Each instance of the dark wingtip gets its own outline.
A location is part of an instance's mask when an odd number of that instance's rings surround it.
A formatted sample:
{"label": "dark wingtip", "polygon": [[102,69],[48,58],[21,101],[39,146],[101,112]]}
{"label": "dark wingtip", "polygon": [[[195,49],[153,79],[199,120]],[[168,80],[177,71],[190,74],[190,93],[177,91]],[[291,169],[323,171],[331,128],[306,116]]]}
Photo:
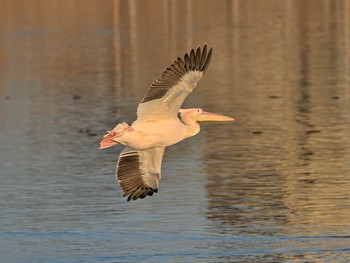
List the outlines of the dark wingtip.
{"label": "dark wingtip", "polygon": [[[212,53],[212,48],[211,46],[208,53],[207,51],[208,47],[206,42],[203,47],[202,49],[199,45],[196,49],[191,49],[190,52],[186,53],[184,57],[184,67],[186,71],[197,70],[205,72],[207,69],[209,65],[211,59]],[[180,58],[178,58],[179,62]]]}
{"label": "dark wingtip", "polygon": [[204,73],[207,69],[211,60],[212,54],[212,49],[213,51],[212,46],[209,50],[206,60],[202,68],[202,70]]}
{"label": "dark wingtip", "polygon": [[[142,199],[146,197],[147,196],[152,196],[153,194],[158,192],[158,189],[149,188],[145,191],[140,193],[140,187],[133,192],[128,195],[127,202],[139,199],[139,198]],[[137,190],[139,192],[136,194]],[[126,195],[122,196],[125,197],[125,196]]]}
{"label": "dark wingtip", "polygon": [[187,52],[184,57],[185,64],[185,68],[187,71],[190,70],[190,65],[191,61],[190,63],[190,58]]}

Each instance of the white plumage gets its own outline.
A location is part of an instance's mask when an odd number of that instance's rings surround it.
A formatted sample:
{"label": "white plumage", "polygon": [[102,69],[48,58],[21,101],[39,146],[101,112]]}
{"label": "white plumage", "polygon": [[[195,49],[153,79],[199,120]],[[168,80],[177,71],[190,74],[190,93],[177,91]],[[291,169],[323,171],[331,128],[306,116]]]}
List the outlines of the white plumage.
{"label": "white plumage", "polygon": [[123,196],[128,196],[128,201],[146,197],[158,191],[161,174],[161,165],[165,147],[175,144],[182,140],[195,135],[199,133],[200,129],[198,121],[231,121],[235,119],[222,115],[205,112],[201,108],[189,109],[180,109],[185,99],[194,89],[209,65],[212,53],[212,47],[207,53],[207,46],[205,45],[202,50],[199,46],[196,50],[192,49],[189,54],[185,54],[184,59],[179,58],[169,67],[163,72],[160,78],[154,81],[137,108],[137,120],[130,126],[125,123],[119,124],[105,135],[100,143],[100,149],[107,148],[119,143],[126,146],[121,153],[117,165],[116,177],[123,190]]}

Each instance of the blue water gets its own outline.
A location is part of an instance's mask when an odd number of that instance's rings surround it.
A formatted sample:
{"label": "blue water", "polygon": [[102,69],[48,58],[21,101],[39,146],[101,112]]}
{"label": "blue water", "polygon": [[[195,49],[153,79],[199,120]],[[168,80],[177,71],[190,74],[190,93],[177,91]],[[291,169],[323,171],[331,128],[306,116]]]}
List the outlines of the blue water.
{"label": "blue water", "polygon": [[[311,1],[120,1],[34,1],[30,3],[0,2],[0,262],[276,262],[349,262],[350,258],[350,148],[349,45],[348,18],[349,5],[347,1],[323,1],[321,6]],[[127,203],[115,178],[115,166],[121,147],[98,150],[98,143],[105,132],[121,121],[132,122],[136,116],[136,109],[147,88],[172,61],[192,48],[206,43],[214,48],[213,58],[207,72],[195,91],[187,100],[184,107],[202,107],[206,110],[236,117],[235,123],[203,123],[201,134],[166,149],[159,192],[153,196]]]}

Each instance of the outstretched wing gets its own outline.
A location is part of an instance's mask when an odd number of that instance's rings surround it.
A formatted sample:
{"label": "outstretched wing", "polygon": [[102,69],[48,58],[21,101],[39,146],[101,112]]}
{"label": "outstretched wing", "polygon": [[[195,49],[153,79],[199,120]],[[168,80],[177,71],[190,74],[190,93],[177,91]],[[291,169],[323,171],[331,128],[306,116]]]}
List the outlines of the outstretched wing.
{"label": "outstretched wing", "polygon": [[159,79],[152,83],[152,84],[139,105],[137,111],[138,118],[142,117],[148,114],[160,112],[163,114],[167,112],[172,115],[176,116],[181,106],[186,98],[193,90],[196,87],[197,83],[202,77],[210,62],[212,53],[212,49],[211,47],[207,53],[207,45],[204,45],[203,50],[199,47],[196,50],[192,49],[189,54],[186,53],[183,60],[179,58],[169,67],[164,71]]}
{"label": "outstretched wing", "polygon": [[160,177],[161,179],[161,165],[165,147],[160,147],[144,150],[136,150],[126,146],[121,153],[118,160],[117,167],[116,178],[120,185],[123,191],[123,197],[128,196],[128,201],[146,197],[148,195],[152,196],[154,192],[158,192]]}

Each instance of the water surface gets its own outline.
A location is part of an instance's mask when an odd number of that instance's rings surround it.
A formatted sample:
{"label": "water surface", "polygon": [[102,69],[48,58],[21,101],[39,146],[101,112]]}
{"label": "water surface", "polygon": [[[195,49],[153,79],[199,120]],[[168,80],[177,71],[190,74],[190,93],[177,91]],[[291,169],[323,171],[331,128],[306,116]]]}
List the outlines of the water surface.
{"label": "water surface", "polygon": [[[56,1],[33,0],[28,2],[4,1],[0,3],[0,239],[0,262],[348,262],[350,258],[350,130],[349,45],[350,4],[346,1],[275,1],[94,1],[90,0]],[[121,147],[98,151],[98,142],[105,131],[122,121],[132,122],[136,115],[136,108],[147,88],[171,62],[192,48],[205,43],[215,48],[209,69],[196,90],[187,100],[184,107],[202,107],[206,110],[233,116],[238,120],[234,123],[204,123],[199,135],[167,149],[163,165],[163,176],[158,194],[127,204],[114,177],[116,160]]]}

